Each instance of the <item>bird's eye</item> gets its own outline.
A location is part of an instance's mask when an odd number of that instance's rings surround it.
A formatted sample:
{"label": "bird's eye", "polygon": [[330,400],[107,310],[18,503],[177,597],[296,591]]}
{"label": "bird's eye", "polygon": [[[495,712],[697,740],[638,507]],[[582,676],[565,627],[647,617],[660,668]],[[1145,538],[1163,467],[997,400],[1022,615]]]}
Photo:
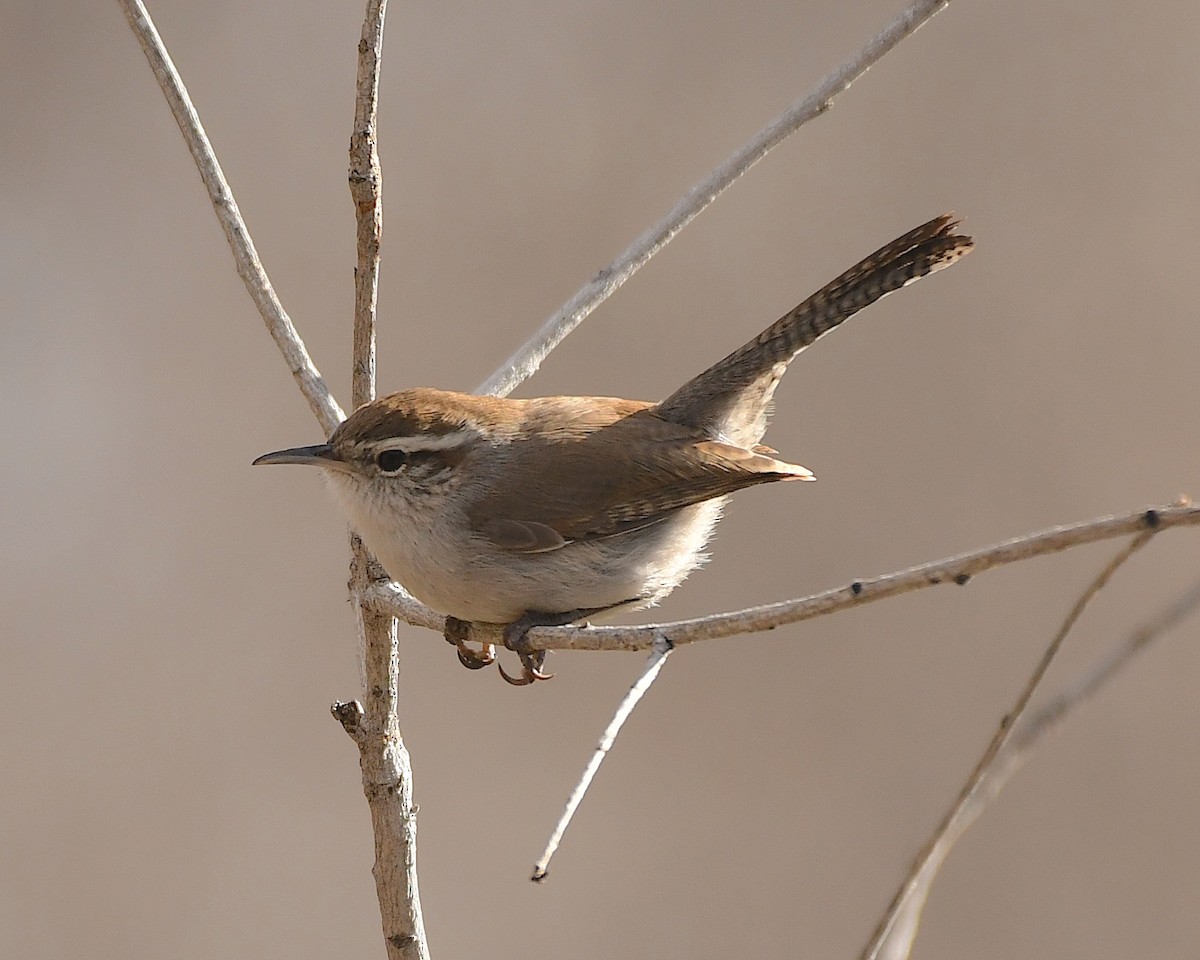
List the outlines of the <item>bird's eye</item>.
{"label": "bird's eye", "polygon": [[404,451],[396,449],[381,451],[376,458],[376,463],[381,472],[386,473],[396,473],[404,466],[407,460],[407,456]]}

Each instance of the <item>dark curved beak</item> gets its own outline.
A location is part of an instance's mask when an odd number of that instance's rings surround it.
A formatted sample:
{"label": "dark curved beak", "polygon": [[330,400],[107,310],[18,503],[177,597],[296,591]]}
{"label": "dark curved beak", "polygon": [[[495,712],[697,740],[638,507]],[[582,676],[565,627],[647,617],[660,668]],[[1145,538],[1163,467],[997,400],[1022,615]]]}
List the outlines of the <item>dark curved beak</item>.
{"label": "dark curved beak", "polygon": [[294,464],[311,465],[335,468],[344,468],[345,464],[328,443],[287,449],[265,454],[254,460],[252,465],[275,464]]}

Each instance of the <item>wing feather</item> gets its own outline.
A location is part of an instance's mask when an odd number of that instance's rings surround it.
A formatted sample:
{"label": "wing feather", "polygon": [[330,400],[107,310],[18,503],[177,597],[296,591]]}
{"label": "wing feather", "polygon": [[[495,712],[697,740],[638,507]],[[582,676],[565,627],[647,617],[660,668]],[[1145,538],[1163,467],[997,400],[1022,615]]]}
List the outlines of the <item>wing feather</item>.
{"label": "wing feather", "polygon": [[[620,535],[658,523],[682,508],[725,495],[751,485],[782,480],[813,479],[809,470],[750,449],[712,439],[695,428],[666,421],[654,415],[648,404],[592,398],[581,405],[587,415],[572,419],[556,409],[543,418],[554,429],[538,430],[539,419],[531,415],[518,461],[506,465],[512,483],[473,504],[468,514],[474,529],[494,544],[517,553],[543,552],[576,542]],[[546,403],[578,403],[578,398],[543,398]]]}

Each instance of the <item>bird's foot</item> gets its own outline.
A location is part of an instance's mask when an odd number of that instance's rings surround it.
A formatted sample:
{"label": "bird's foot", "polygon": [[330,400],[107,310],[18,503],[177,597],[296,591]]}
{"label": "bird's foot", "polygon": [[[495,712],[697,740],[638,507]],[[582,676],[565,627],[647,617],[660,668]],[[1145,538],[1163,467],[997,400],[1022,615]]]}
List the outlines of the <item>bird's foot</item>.
{"label": "bird's foot", "polygon": [[539,626],[557,626],[571,621],[573,611],[560,615],[544,613],[536,611],[528,611],[515,621],[504,627],[504,643],[507,648],[517,653],[522,665],[522,673],[516,677],[509,675],[504,669],[502,664],[497,664],[499,672],[505,681],[516,686],[528,685],[538,680],[552,679],[553,675],[543,672],[542,667],[545,661],[547,651],[541,650],[530,651],[523,648],[526,635],[533,628]]}
{"label": "bird's foot", "polygon": [[445,617],[444,638],[456,648],[459,661],[468,669],[477,670],[496,662],[501,675],[506,682],[516,686],[525,686],[540,680],[552,679],[554,675],[543,672],[547,651],[527,649],[526,638],[529,631],[537,627],[550,626],[561,626],[582,621],[589,617],[640,601],[632,600],[608,607],[583,608],[559,612],[527,611],[516,620],[504,626],[503,633],[505,647],[517,653],[522,665],[522,672],[516,676],[508,674],[497,660],[494,644],[484,643],[478,652],[466,645],[471,623],[452,616]]}
{"label": "bird's foot", "polygon": [[455,646],[460,663],[465,667],[472,670],[478,670],[488,666],[497,660],[494,644],[484,643],[479,651],[475,651],[466,644],[470,622],[447,615],[444,626],[444,637],[448,643]]}
{"label": "bird's foot", "polygon": [[504,628],[504,643],[507,648],[517,653],[522,663],[522,673],[516,677],[509,675],[500,663],[496,664],[503,679],[512,685],[521,686],[528,685],[538,680],[547,680],[554,676],[542,671],[547,651],[543,650],[528,650],[525,645],[525,637],[532,628],[546,626],[561,626],[579,621],[613,608],[609,607],[585,608],[555,613],[539,611],[528,611]]}

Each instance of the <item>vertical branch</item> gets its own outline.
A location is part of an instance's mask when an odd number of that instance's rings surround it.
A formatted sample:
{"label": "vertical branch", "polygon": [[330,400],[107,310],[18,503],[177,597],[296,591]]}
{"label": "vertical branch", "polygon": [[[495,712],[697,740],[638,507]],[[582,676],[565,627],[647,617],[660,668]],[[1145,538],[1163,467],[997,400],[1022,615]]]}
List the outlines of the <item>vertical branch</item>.
{"label": "vertical branch", "polygon": [[350,141],[349,187],[355,205],[357,244],[353,342],[352,402],[354,408],[375,398],[376,374],[376,340],[375,329],[382,220],[382,177],[377,147],[377,110],[379,74],[386,0],[369,0],[359,47],[354,123]]}
{"label": "vertical branch", "polygon": [[430,960],[420,903],[416,858],[416,822],[410,758],[400,733],[397,709],[399,663],[396,619],[373,612],[364,602],[360,590],[378,575],[378,566],[355,536],[352,540],[351,584],[360,644],[364,652],[365,685],[363,703],[335,703],[331,710],[359,748],[364,791],[370,811],[375,849],[374,875],[388,960]]}
{"label": "vertical branch", "polygon": [[[402,739],[398,717],[398,685],[399,663],[396,620],[369,607],[364,598],[373,583],[388,579],[357,535],[351,534],[350,589],[355,606],[363,666],[364,704],[334,704],[334,713],[359,747],[364,791],[370,810],[375,843],[374,876],[389,960],[428,960],[428,949],[420,905],[416,864],[416,826],[410,758]],[[354,123],[350,141],[349,185],[356,211],[357,252],[353,338],[352,401],[355,407],[374,399],[376,366],[375,332],[382,219],[382,180],[376,141],[378,87],[386,0],[368,0],[359,47]]]}

